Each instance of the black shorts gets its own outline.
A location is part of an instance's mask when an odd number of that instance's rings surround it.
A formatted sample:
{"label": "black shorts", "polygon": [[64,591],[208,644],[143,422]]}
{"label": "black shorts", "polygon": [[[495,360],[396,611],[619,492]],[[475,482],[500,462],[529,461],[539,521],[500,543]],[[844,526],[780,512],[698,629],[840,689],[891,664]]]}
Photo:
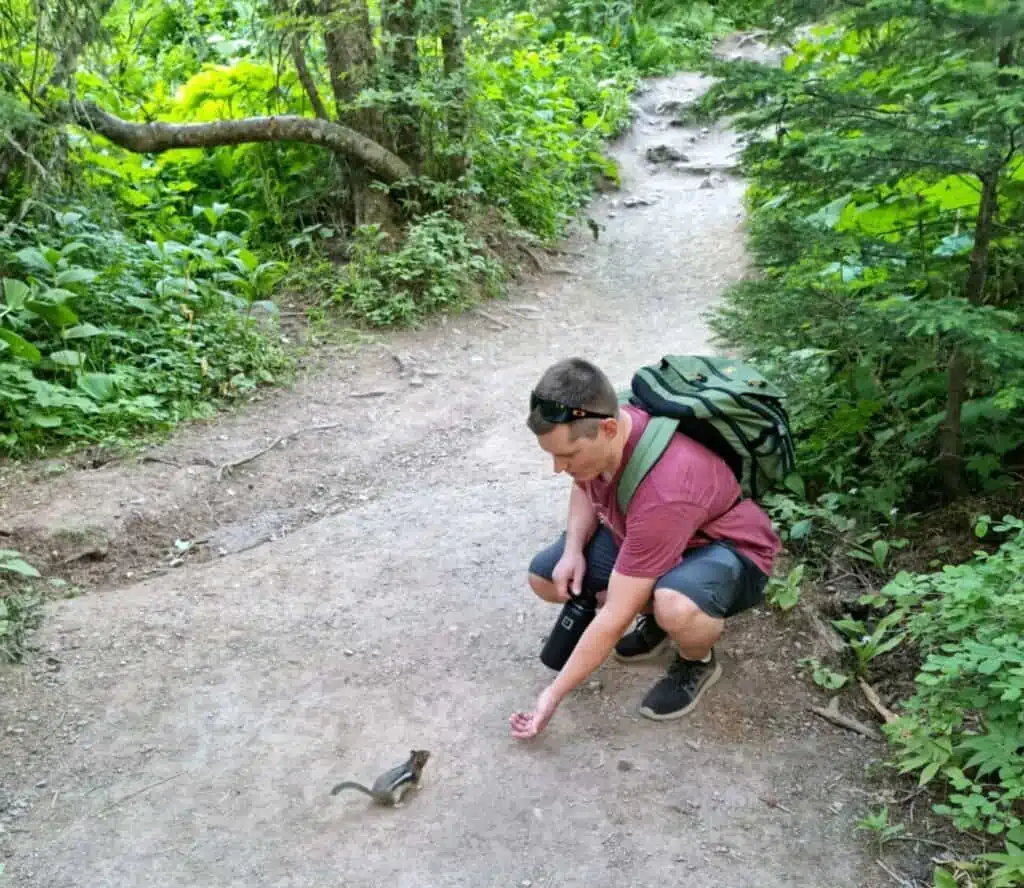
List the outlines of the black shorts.
{"label": "black shorts", "polygon": [[[740,613],[760,603],[763,599],[768,577],[748,559],[739,553],[727,542],[716,541],[685,553],[681,562],[657,580],[654,588],[670,588],[680,592],[710,616],[723,619]],[[618,547],[612,534],[605,526],[600,525],[584,550],[587,565],[583,583],[584,590],[592,594],[606,589],[618,554]],[[556,541],[537,554],[530,563],[530,573],[550,581],[555,567],[563,553],[566,535],[564,531]]]}

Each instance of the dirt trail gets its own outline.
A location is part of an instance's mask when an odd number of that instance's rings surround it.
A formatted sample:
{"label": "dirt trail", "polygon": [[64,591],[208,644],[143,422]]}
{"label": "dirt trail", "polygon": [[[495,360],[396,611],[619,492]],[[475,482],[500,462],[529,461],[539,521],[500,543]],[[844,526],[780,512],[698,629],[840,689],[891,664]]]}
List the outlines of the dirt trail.
{"label": "dirt trail", "polygon": [[[701,316],[743,271],[741,181],[726,173],[696,174],[645,161],[646,149],[665,143],[688,155],[690,165],[728,166],[734,146],[729,130],[671,127],[663,102],[690,100],[707,85],[700,76],[682,75],[654,82],[638,99],[637,125],[613,148],[625,176],[621,192],[605,195],[590,210],[605,230],[572,239],[562,268],[525,283],[509,301],[468,314],[363,350],[232,416],[184,429],[154,454],[165,460],[8,478],[0,522],[17,540],[86,556],[68,566],[91,590],[51,608],[39,637],[41,652],[28,666],[0,671],[3,885],[45,888],[271,886],[640,886],[682,884],[714,888],[872,888],[888,882],[853,829],[866,804],[862,767],[883,748],[818,720],[805,707],[819,698],[795,677],[796,661],[813,647],[796,620],[759,610],[735,621],[721,647],[725,675],[691,718],[659,725],[638,716],[639,700],[664,667],[604,665],[593,684],[567,700],[540,741],[525,746],[509,738],[508,715],[530,704],[550,676],[536,657],[556,612],[533,599],[524,582],[529,557],[561,529],[567,493],[523,425],[525,396],[543,365],[574,352],[595,358],[623,385],[632,367],[669,351],[701,350],[708,335]],[[433,751],[424,788],[399,811],[371,809],[362,796],[329,797],[328,787],[343,776],[368,779],[422,745]],[[284,433],[333,421],[342,427],[303,433],[218,481],[215,465],[251,454]],[[181,554],[174,540],[204,541]],[[399,380],[392,351],[408,366]]]}

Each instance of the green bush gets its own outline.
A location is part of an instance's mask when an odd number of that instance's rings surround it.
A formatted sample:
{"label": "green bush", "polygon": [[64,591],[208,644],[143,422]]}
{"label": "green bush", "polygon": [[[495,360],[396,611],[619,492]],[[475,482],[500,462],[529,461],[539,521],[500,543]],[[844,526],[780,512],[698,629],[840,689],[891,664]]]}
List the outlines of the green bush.
{"label": "green bush", "polygon": [[484,23],[467,50],[467,69],[470,82],[470,116],[469,151],[472,161],[472,184],[488,202],[507,209],[521,226],[546,238],[557,237],[592,192],[596,178],[602,174],[617,180],[615,166],[603,153],[604,141],[629,123],[629,95],[635,82],[633,73],[623,70],[609,50],[596,39],[569,33],[545,40],[547,24],[526,13]]}
{"label": "green bush", "polygon": [[484,245],[468,236],[464,224],[441,210],[421,218],[411,225],[401,246],[394,250],[386,233],[377,225],[362,226],[356,231],[349,264],[344,268],[328,304],[339,304],[356,316],[375,326],[414,324],[439,309],[455,309],[465,305],[477,290],[492,295],[503,274],[500,265],[484,253]]}
{"label": "green bush", "polygon": [[216,227],[226,207],[196,208],[211,233],[196,232],[188,244],[171,240],[135,241],[114,227],[102,224],[82,208],[54,214],[52,223],[39,219],[13,232],[0,246],[0,269],[4,300],[0,308],[0,450],[19,455],[49,439],[112,439],[140,426],[163,426],[207,410],[209,401],[235,397],[277,377],[288,365],[279,346],[250,316],[254,308],[261,313],[273,310],[267,298],[277,272],[276,265],[259,261],[246,247],[244,238]]}
{"label": "green bush", "polygon": [[[902,716],[885,727],[895,750],[900,772],[917,772],[922,785],[941,775],[955,790],[935,810],[951,817],[958,828],[1008,834],[1018,843],[1024,840],[1022,813],[1024,809],[1024,521],[1008,515],[991,529],[1007,537],[994,554],[978,551],[970,561],[929,574],[900,573],[877,594],[864,596],[863,603],[892,607],[890,614],[902,617],[904,631],[917,645],[922,660],[914,695],[905,702]],[[991,521],[984,516],[978,524],[978,534],[987,534]]]}

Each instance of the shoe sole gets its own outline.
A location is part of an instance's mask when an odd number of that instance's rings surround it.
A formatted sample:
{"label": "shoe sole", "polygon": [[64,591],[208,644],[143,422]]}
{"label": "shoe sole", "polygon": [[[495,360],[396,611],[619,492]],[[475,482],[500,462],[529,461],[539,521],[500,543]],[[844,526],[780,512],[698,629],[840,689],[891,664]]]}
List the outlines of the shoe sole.
{"label": "shoe sole", "polygon": [[616,660],[623,663],[643,662],[654,658],[661,654],[664,649],[670,644],[670,638],[667,636],[648,652],[631,656],[624,656],[615,651],[612,652]]}
{"label": "shoe sole", "polygon": [[715,667],[709,678],[702,685],[693,701],[687,706],[682,709],[669,713],[659,714],[645,706],[641,706],[640,713],[647,718],[656,721],[666,721],[678,719],[686,715],[696,707],[704,693],[719,680],[723,671],[720,664],[716,662]]}

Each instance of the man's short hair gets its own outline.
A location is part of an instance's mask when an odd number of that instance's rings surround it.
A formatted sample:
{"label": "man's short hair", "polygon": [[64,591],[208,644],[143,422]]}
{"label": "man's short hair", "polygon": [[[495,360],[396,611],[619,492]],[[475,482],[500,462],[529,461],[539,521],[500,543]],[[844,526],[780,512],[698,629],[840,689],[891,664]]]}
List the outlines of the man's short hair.
{"label": "man's short hair", "polygon": [[[619,412],[618,396],[607,376],[594,364],[584,359],[574,357],[559,361],[548,368],[533,389],[534,394],[542,398],[560,402],[566,405],[617,417]],[[580,437],[595,438],[601,421],[592,417],[569,421],[570,441]],[[527,422],[528,427],[539,437],[553,431],[557,424],[545,420],[541,414],[541,408],[537,407],[530,412]]]}

